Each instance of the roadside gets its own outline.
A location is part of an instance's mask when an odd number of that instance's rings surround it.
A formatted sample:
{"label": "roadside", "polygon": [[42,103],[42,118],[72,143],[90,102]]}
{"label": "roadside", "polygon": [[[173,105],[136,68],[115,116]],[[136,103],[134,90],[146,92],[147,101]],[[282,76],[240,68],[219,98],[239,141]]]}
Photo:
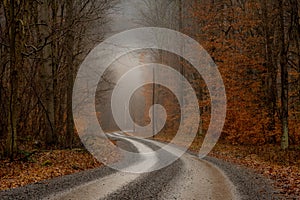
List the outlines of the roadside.
{"label": "roadside", "polygon": [[[12,162],[8,160],[1,160],[0,165],[0,191],[17,188],[31,184],[33,184],[59,177],[85,171],[92,169],[96,169],[104,166],[97,159],[86,150],[81,148],[76,148],[71,150],[33,150],[30,152],[24,152],[21,154]],[[110,160],[107,160],[107,162],[112,163],[120,159],[120,155],[113,155]],[[117,144],[121,147],[126,146],[127,148],[131,148],[117,140],[112,140],[113,144]]]}
{"label": "roadside", "polygon": [[96,168],[102,165],[90,154],[86,151],[81,149],[76,149],[74,150],[63,150],[43,151],[39,151],[28,157],[24,161],[24,159],[17,160],[13,162],[6,160],[0,162],[0,190],[10,189],[38,182],[44,180],[50,179],[61,176],[71,174],[90,169]]}
{"label": "roadside", "polygon": [[[240,146],[236,146],[225,144],[219,144],[219,145],[210,155],[210,156],[235,164],[249,168],[253,170],[257,173],[262,175],[272,180],[276,189],[280,192],[280,194],[288,199],[300,199],[300,169],[298,163],[290,163],[286,161],[279,162],[271,158],[268,161],[267,155],[262,155],[260,151],[260,153],[256,153],[257,150],[254,148],[260,148],[254,146],[250,147]],[[270,154],[274,153],[275,155],[276,150],[268,145],[269,146],[261,147],[261,149],[269,149]]]}
{"label": "roadside", "polygon": [[[272,181],[274,186],[274,187],[278,192],[280,196],[284,199],[300,199],[300,160],[295,156],[298,156],[300,152],[296,149],[285,152],[281,152],[280,147],[273,145],[255,146],[235,145],[229,144],[225,142],[219,141],[213,150],[209,155],[209,157],[216,158],[222,161],[226,161],[223,164],[226,162],[234,164],[243,168],[249,169],[257,174],[262,176]],[[191,152],[198,153],[199,150],[202,143],[202,139],[197,137],[189,149]],[[155,138],[156,140],[164,142],[170,142],[173,137],[162,135],[157,135]],[[209,161],[214,163],[214,159],[209,159]]]}
{"label": "roadside", "polygon": [[[274,185],[278,192],[284,199],[300,199],[300,175],[299,164],[296,159],[293,160],[291,155],[296,154],[286,153],[288,156],[284,159],[280,159],[280,155],[276,154],[277,149],[273,146],[251,146],[233,145],[219,142],[209,156],[208,160],[223,169],[226,173],[226,165],[232,163],[243,168],[248,169],[271,180],[270,183]],[[0,190],[4,190],[18,187],[46,180],[95,168],[102,166],[95,158],[86,151],[81,149],[77,149],[73,150],[39,151],[27,158],[29,160],[21,161],[16,161],[12,163],[3,160],[0,164]],[[196,139],[190,148],[192,152],[197,153],[201,143],[201,139]],[[157,136],[155,139],[166,143],[172,139],[167,137]],[[214,163],[216,158],[221,160]],[[273,157],[270,155],[278,155]],[[233,179],[236,177],[231,177],[229,178]],[[268,152],[263,152],[268,150]]]}

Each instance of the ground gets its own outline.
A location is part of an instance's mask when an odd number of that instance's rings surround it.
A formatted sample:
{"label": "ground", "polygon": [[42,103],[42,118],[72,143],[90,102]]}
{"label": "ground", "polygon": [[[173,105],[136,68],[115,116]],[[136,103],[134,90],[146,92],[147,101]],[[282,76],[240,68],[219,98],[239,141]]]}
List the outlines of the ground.
{"label": "ground", "polygon": [[[240,166],[243,166],[252,170],[261,175],[274,181],[274,186],[281,194],[287,198],[296,199],[300,199],[300,152],[298,147],[292,147],[286,151],[282,151],[278,145],[264,145],[260,146],[250,145],[232,145],[225,141],[219,141],[209,156],[217,158]],[[193,143],[189,149],[193,152],[198,152],[202,143],[203,138],[197,138]],[[155,139],[166,142],[168,142],[173,138],[166,136],[160,135]]]}
{"label": "ground", "polygon": [[[218,143],[214,149],[210,154],[211,157],[215,157],[235,164],[247,167],[264,176],[273,180],[276,188],[284,195],[295,198],[300,196],[300,164],[297,155],[300,150],[295,149],[282,153],[278,147],[274,145],[254,146],[232,145],[223,141]],[[4,190],[21,186],[64,175],[70,174],[89,169],[100,167],[102,165],[95,158],[86,151],[81,149],[74,150],[65,150],[43,151],[38,151],[26,159],[10,162],[7,160],[0,162],[0,190]],[[201,139],[194,142],[190,149],[192,151],[197,152],[201,143]],[[155,139],[166,142],[171,140],[170,138],[160,136]]]}
{"label": "ground", "polygon": [[5,160],[0,162],[0,190],[6,190],[4,189],[14,188],[41,181],[64,175],[70,174],[89,169],[94,168],[102,166],[96,159],[85,150],[78,149],[76,150],[65,150],[43,151],[39,151],[34,154],[26,160],[22,160],[11,162]]}

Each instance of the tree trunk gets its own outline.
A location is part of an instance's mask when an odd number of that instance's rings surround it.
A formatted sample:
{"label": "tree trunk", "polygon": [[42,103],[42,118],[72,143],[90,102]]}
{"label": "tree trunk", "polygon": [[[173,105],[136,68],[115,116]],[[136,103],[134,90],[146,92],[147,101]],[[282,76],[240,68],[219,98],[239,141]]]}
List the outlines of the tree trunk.
{"label": "tree trunk", "polygon": [[[52,62],[52,52],[51,45],[47,44],[43,47],[42,58],[42,64],[41,75],[43,90],[43,98],[42,96],[44,106],[45,124],[45,142],[48,147],[53,146],[56,142],[57,138],[56,133],[55,122],[54,99],[54,93],[53,89],[54,89]],[[43,0],[41,7],[41,14],[40,18],[43,25],[40,31],[44,40],[49,37],[50,33],[49,1],[47,0]]]}
{"label": "tree trunk", "polygon": [[[298,0],[290,0],[290,5],[292,6],[291,10],[292,9],[291,13],[292,17],[292,26],[294,26],[295,30],[295,40],[296,44],[297,54],[298,55],[296,61],[297,59],[297,63],[298,81],[298,89],[297,87],[298,93],[298,112],[300,112],[300,38],[300,30],[299,15],[298,11],[299,9],[299,5]],[[300,118],[300,114],[298,114],[299,119]]]}
{"label": "tree trunk", "polygon": [[8,119],[9,123],[8,130],[8,134],[6,146],[6,151],[11,161],[14,159],[15,153],[17,149],[17,134],[18,114],[17,110],[18,104],[18,77],[16,51],[16,27],[15,6],[15,2],[14,0],[10,0],[9,9],[9,20],[10,26],[9,30],[10,50],[10,93],[9,106]]}
{"label": "tree trunk", "polygon": [[282,131],[281,144],[281,148],[284,150],[288,148],[289,144],[289,135],[288,114],[288,94],[289,90],[288,85],[288,77],[287,58],[287,54],[285,32],[285,24],[284,13],[283,0],[279,0],[279,9],[280,13],[279,16],[280,20],[279,25],[280,23],[279,29],[280,41],[281,45],[280,54],[281,79],[281,115]]}
{"label": "tree trunk", "polygon": [[66,45],[65,43],[66,48],[67,80],[67,118],[66,147],[68,148],[72,148],[72,146],[74,135],[74,125],[72,111],[72,101],[73,79],[73,75],[74,71],[73,62],[74,37],[73,30],[72,31],[73,24],[74,0],[67,0],[66,3],[66,22],[68,30],[66,37]]}
{"label": "tree trunk", "polygon": [[[181,76],[181,87],[180,85],[181,99],[182,104],[183,108],[185,106],[184,99],[185,92],[184,91],[184,73],[185,75],[184,66],[184,60],[180,55],[179,58],[179,64]],[[178,0],[178,31],[181,32],[183,31],[183,2],[182,0]],[[183,113],[184,111],[184,109],[181,109],[181,116],[183,125],[185,123],[184,120],[185,120],[184,117],[185,113]],[[181,44],[180,48],[181,55],[183,52],[183,48],[185,47],[181,46],[184,44]]]}
{"label": "tree trunk", "polygon": [[268,107],[268,116],[270,120],[269,127],[267,128],[271,131],[275,129],[275,116],[277,108],[277,69],[276,65],[273,65],[273,59],[272,44],[273,42],[271,38],[271,33],[270,24],[268,13],[268,9],[267,0],[263,0],[262,4],[263,16],[264,23],[265,41],[265,54],[267,71],[268,73],[266,86],[267,88],[267,92],[268,98],[266,103]]}

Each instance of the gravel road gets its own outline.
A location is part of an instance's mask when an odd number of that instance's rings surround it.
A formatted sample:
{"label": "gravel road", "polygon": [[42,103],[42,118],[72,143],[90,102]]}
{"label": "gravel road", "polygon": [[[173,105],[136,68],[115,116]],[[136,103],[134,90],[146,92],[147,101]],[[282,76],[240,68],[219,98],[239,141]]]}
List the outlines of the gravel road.
{"label": "gravel road", "polygon": [[[121,172],[105,167],[86,171],[71,175],[65,176],[15,189],[0,192],[0,200],[10,199],[14,200],[23,199],[49,199],[53,200],[64,199],[140,199],[211,199],[219,200],[240,199],[280,199],[272,187],[272,182],[248,170],[214,158],[209,157],[203,160],[198,159],[194,154],[186,153],[172,164],[162,169],[147,173],[139,174]],[[116,137],[118,146],[132,152],[138,152],[150,149],[156,150],[164,144],[149,140],[145,140]],[[163,161],[165,156],[172,156],[170,152],[165,152],[165,155],[158,155],[156,161],[145,163],[145,159],[138,160],[133,164],[126,166],[151,167],[154,162]]]}

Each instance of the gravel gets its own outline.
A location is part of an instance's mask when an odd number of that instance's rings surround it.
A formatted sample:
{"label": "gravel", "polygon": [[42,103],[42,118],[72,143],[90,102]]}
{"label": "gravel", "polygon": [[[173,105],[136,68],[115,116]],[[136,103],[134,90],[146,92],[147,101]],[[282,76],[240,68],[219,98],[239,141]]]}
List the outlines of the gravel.
{"label": "gravel", "polygon": [[287,199],[279,196],[279,192],[274,189],[272,181],[266,178],[261,175],[257,174],[253,171],[244,167],[238,166],[222,160],[210,157],[206,157],[205,159],[221,169],[233,183],[236,187],[239,194],[242,200],[247,200],[251,199],[252,200],[275,199]]}
{"label": "gravel", "polygon": [[[39,200],[52,194],[64,191],[82,184],[107,176],[116,172],[117,171],[108,167],[101,167],[99,168],[93,169],[69,175],[54,178],[50,180],[47,180],[28,185],[27,186],[3,191],[0,192],[0,200]],[[117,141],[117,145],[122,147],[122,148],[132,152],[137,152],[135,147],[125,141],[119,140],[115,140]]]}
{"label": "gravel", "polygon": [[125,187],[120,190],[113,193],[104,199],[107,200],[116,200],[125,199],[123,200],[132,199],[159,199],[160,193],[164,187],[166,185],[174,178],[177,176],[180,171],[182,164],[181,160],[176,160],[173,164],[166,167],[160,170],[144,174],[136,181],[131,183]]}
{"label": "gravel", "polygon": [[107,167],[104,167],[85,171],[74,174],[56,178],[28,185],[24,187],[21,187],[0,192],[0,200],[37,200],[47,196],[55,192],[60,192],[87,182],[109,175],[116,171]]}
{"label": "gravel", "polygon": [[[179,158],[171,165],[159,170],[143,174],[140,178],[124,187],[120,190],[115,192],[104,198],[105,200],[134,199],[159,199],[160,193],[166,185],[178,176],[183,165],[183,163]],[[143,143],[154,150],[158,150],[160,147],[150,142],[144,140],[134,139],[135,140]],[[169,152],[165,152],[165,154],[160,154],[158,158],[162,163],[166,156],[172,156]]]}
{"label": "gravel", "polygon": [[[71,175],[59,177],[23,187],[8,190],[0,192],[0,199],[5,200],[9,199],[14,200],[24,199],[29,200],[41,199],[54,193],[60,192],[93,180],[104,177],[116,172],[115,170],[107,167],[102,167],[95,169],[89,170]],[[224,172],[236,187],[238,193],[242,200],[247,199],[255,200],[256,199],[285,199],[280,197],[278,192],[272,187],[273,182],[257,174],[250,170],[215,158],[207,157],[205,160],[212,163]],[[160,193],[168,183],[177,178],[183,165],[181,158],[171,165],[168,166],[160,170],[141,175],[137,180],[129,184],[121,190],[109,195],[106,199],[158,199],[161,195]],[[136,151],[133,146],[126,144],[120,140],[117,143],[125,149],[134,152]],[[149,142],[146,143],[150,148],[157,149],[159,147]]]}

